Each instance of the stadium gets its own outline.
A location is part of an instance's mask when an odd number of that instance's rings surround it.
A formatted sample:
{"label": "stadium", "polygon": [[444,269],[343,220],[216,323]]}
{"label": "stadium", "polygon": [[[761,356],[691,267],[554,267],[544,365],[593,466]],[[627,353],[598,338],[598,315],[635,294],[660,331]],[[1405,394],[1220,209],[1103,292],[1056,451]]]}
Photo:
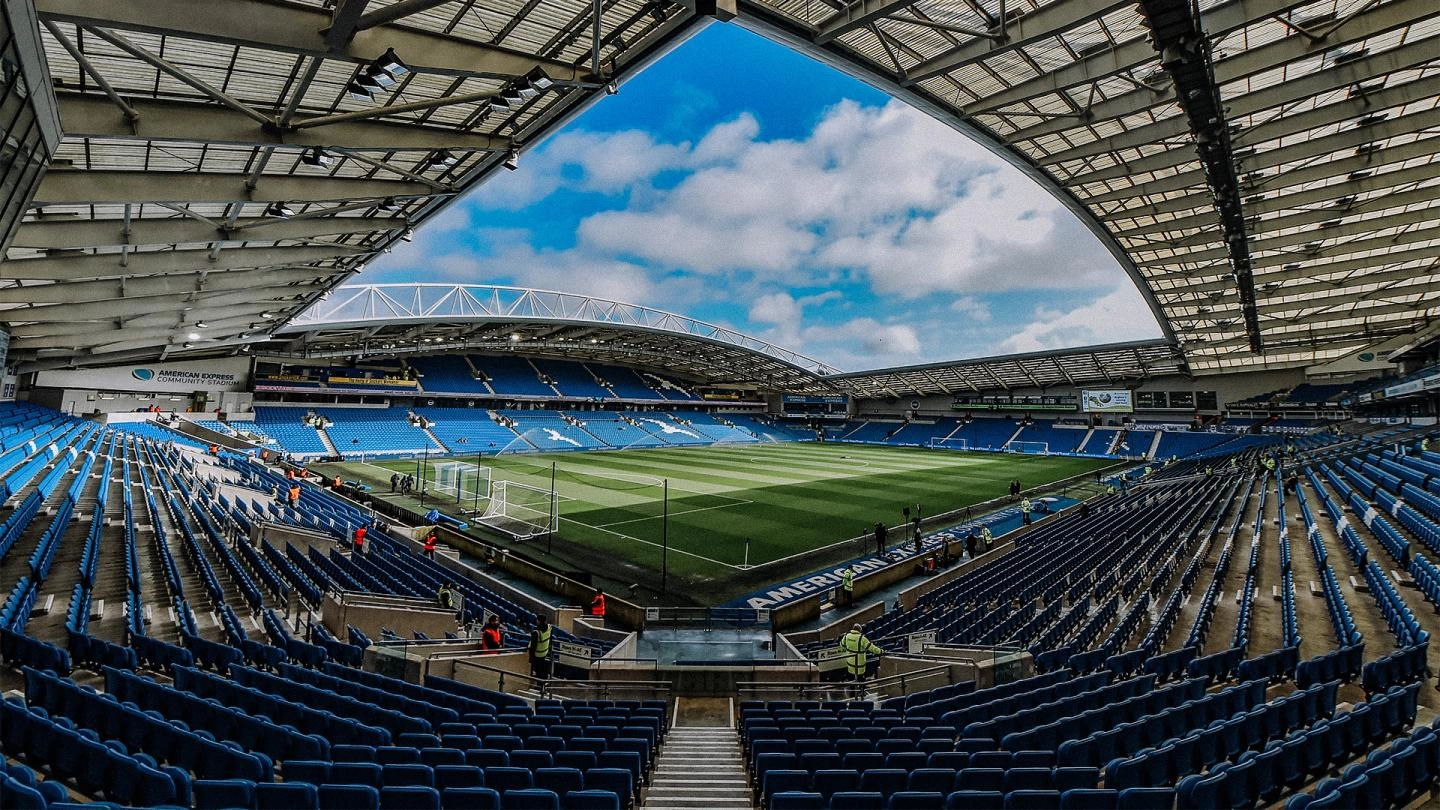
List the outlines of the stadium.
{"label": "stadium", "polygon": [[[0,806],[240,808],[1282,808],[1431,807],[1440,797],[1440,709],[1427,641],[1440,626],[1440,181],[1436,169],[1440,9],[1422,0],[985,0],[495,2],[465,0],[0,0],[0,108],[4,113],[0,233]],[[659,306],[574,289],[631,267],[613,261],[553,290],[436,262],[423,279],[373,282],[376,264],[454,226],[467,194],[524,198],[518,167],[585,143],[562,135],[649,76],[714,30],[738,30],[852,78],[1022,175],[1117,267],[1140,306],[1105,317],[1156,324],[1157,336],[899,363],[853,330],[738,325],[719,304]],[[758,295],[747,273],[698,273],[713,299]],[[804,300],[867,305],[838,272]],[[841,204],[878,207],[904,180],[880,176]],[[631,228],[643,241],[684,241],[713,223],[687,221],[678,233]],[[883,334],[923,305],[902,295],[906,310],[862,321]],[[764,253],[777,246],[736,232],[724,248]],[[974,301],[951,290],[946,311],[977,319]],[[497,213],[478,238],[504,240],[507,219]]]}

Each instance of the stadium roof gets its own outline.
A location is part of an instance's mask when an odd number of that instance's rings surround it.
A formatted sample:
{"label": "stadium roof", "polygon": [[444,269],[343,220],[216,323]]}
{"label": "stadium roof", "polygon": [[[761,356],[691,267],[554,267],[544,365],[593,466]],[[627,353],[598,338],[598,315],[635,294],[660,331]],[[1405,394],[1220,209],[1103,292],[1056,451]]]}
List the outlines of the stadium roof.
{"label": "stadium roof", "polygon": [[828,378],[830,382],[857,396],[878,398],[936,394],[959,395],[1000,390],[1048,388],[1054,386],[1105,386],[1122,385],[1158,375],[1185,373],[1184,360],[1172,343],[1164,340],[1149,340],[1072,349],[1004,355],[957,362],[901,367],[838,375]]}
{"label": "stadium roof", "polygon": [[201,8],[186,0],[36,0],[65,137],[1,270],[0,317],[13,327],[12,356],[35,367],[226,351],[254,343],[351,276],[358,267],[607,91],[712,18],[729,18],[818,56],[890,92],[991,147],[1041,180],[1105,241],[1137,282],[1194,373],[1315,362],[1418,327],[1436,312],[1439,178],[1433,168],[1440,137],[1440,7],[1432,0],[1139,0],[687,0],[687,6],[652,0],[209,0]]}
{"label": "stadium roof", "polygon": [[507,287],[434,284],[344,286],[275,334],[264,350],[265,357],[305,359],[407,355],[462,350],[481,352],[511,351],[642,366],[674,372],[709,384],[748,384],[775,390],[833,393],[838,390],[824,378],[838,372],[825,364],[739,332],[660,310],[583,295]]}

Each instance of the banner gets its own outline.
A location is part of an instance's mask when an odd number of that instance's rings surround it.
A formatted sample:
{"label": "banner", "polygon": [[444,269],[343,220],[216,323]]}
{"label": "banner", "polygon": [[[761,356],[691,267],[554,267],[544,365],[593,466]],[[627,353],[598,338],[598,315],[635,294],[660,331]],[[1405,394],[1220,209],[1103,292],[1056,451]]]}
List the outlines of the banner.
{"label": "banner", "polygon": [[123,392],[174,393],[244,391],[248,382],[249,360],[245,358],[223,358],[210,360],[107,367],[67,371],[44,371],[36,375],[35,387],[41,387]]}
{"label": "banner", "polygon": [[1129,413],[1134,411],[1131,390],[1082,390],[1082,411],[1089,413]]}

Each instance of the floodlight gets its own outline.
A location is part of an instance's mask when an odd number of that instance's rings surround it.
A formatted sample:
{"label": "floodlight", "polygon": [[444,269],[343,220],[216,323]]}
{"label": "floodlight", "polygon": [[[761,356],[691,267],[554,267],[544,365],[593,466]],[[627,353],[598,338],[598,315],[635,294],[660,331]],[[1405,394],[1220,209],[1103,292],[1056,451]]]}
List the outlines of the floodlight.
{"label": "floodlight", "polygon": [[518,150],[511,149],[513,150],[509,150],[503,163],[505,168],[512,171],[518,169],[518,163],[519,155]]}
{"label": "floodlight", "polygon": [[198,321],[194,324],[196,328],[204,329],[209,327],[206,323],[202,321]]}
{"label": "floodlight", "polygon": [[546,74],[542,68],[536,67],[524,76],[524,80],[531,86],[540,91],[544,91],[550,88],[554,83],[552,79]]}
{"label": "floodlight", "polygon": [[428,158],[428,162],[431,167],[445,168],[447,169],[456,165],[460,161],[451,151],[442,149],[434,153]]}
{"label": "floodlight", "polygon": [[307,149],[302,155],[301,162],[307,165],[322,168],[327,168],[334,164],[335,158],[320,148]]}
{"label": "floodlight", "polygon": [[261,317],[265,319],[274,319],[274,313],[266,311],[261,313]]}
{"label": "floodlight", "polygon": [[357,85],[373,95],[384,90],[385,86],[367,73],[360,73],[352,82],[353,85]]}
{"label": "floodlight", "polygon": [[374,64],[365,70],[365,76],[383,88],[388,88],[396,85],[396,78],[392,74]]}
{"label": "floodlight", "polygon": [[489,106],[493,109],[509,109],[512,105],[509,99],[502,95],[497,94],[496,96],[491,97],[488,101]]}
{"label": "floodlight", "polygon": [[387,73],[391,76],[397,78],[410,72],[408,67],[396,54],[393,48],[388,48],[385,52],[374,60],[371,66]]}
{"label": "floodlight", "polygon": [[618,94],[618,84],[613,79],[606,84],[606,91],[607,95],[614,95]]}
{"label": "floodlight", "polygon": [[373,102],[374,99],[372,91],[357,82],[353,81],[346,86],[346,91],[349,96],[356,101]]}
{"label": "floodlight", "polygon": [[191,349],[195,346],[191,343],[187,342],[182,345],[182,348],[187,349]]}
{"label": "floodlight", "polygon": [[194,341],[200,339],[200,334],[196,332],[191,332],[187,334],[187,340]]}
{"label": "floodlight", "polygon": [[406,228],[400,235],[401,240],[408,243],[413,240],[414,231],[410,228]]}
{"label": "floodlight", "polygon": [[285,205],[283,202],[274,202],[267,206],[264,212],[266,216],[281,218],[288,218],[295,215],[294,210]]}
{"label": "floodlight", "polygon": [[393,212],[399,209],[399,206],[394,197],[385,197],[378,205],[378,210],[385,212]]}

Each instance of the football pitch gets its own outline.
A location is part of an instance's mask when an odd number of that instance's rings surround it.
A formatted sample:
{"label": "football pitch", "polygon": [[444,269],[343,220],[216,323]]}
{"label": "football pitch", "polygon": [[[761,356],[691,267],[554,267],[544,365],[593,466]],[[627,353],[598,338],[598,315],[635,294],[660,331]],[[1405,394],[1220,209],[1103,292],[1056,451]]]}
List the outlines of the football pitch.
{"label": "football pitch", "polygon": [[[1005,495],[1009,481],[1017,478],[1026,489],[1105,467],[1114,461],[1070,457],[987,453],[845,444],[773,443],[688,448],[663,448],[485,457],[493,482],[516,482],[549,492],[553,465],[560,523],[557,539],[589,551],[581,560],[571,555],[570,563],[602,570],[613,566],[660,570],[665,545],[670,574],[716,582],[752,567],[868,533],[878,520],[893,528],[904,521],[901,509],[919,507],[924,515],[940,514]],[[370,479],[387,478],[378,467],[416,475],[419,461],[395,460],[362,465]],[[471,507],[471,497],[428,498],[448,511]]]}

